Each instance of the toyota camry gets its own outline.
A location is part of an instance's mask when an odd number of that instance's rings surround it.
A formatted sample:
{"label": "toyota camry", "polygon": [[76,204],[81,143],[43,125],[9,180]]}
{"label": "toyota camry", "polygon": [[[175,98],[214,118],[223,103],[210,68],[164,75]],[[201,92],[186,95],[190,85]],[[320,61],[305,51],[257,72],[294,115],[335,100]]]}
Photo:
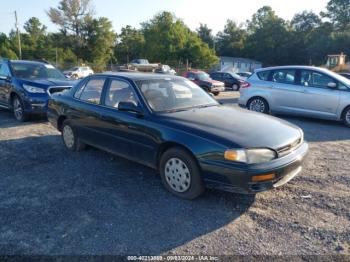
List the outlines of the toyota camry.
{"label": "toyota camry", "polygon": [[202,194],[206,187],[210,187],[232,192],[253,194],[278,187],[283,185],[301,172],[303,160],[309,150],[301,129],[285,121],[273,117],[239,108],[222,105],[194,83],[182,77],[154,74],[130,73],[106,73],[87,77],[70,90],[52,95],[48,108],[48,120],[62,133],[63,143],[69,151],[80,151],[89,145],[153,168],[158,171],[165,188],[176,196],[187,199],[193,199]]}

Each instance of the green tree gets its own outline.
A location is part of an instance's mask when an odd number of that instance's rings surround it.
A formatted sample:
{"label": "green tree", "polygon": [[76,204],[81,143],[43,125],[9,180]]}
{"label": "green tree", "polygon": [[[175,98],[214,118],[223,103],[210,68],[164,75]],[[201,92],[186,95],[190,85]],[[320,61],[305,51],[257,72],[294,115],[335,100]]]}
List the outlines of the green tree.
{"label": "green tree", "polygon": [[73,42],[70,44],[74,46],[74,51],[79,57],[83,57],[83,53],[86,53],[84,49],[86,46],[85,32],[87,25],[88,21],[91,21],[94,12],[91,6],[91,0],[61,0],[57,8],[50,8],[47,13],[53,23],[57,25],[61,28],[61,32],[65,35],[73,35]]}
{"label": "green tree", "polygon": [[212,33],[212,29],[211,29],[205,24],[200,23],[200,27],[196,30],[198,34],[198,35],[204,43],[209,44],[207,45],[211,48],[214,48],[214,37]]}
{"label": "green tree", "polygon": [[299,13],[294,16],[291,22],[291,24],[294,30],[298,32],[303,32],[308,33],[315,29],[316,28],[321,25],[322,22],[320,17],[316,14],[311,11],[304,11],[301,13]]}
{"label": "green tree", "polygon": [[112,23],[106,17],[102,17],[97,19],[92,19],[87,25],[86,31],[87,41],[86,53],[85,56],[86,60],[94,64],[94,69],[98,71],[104,70],[106,65],[112,58],[114,53],[113,50],[115,45],[116,39],[116,35],[112,28]]}
{"label": "green tree", "polygon": [[217,53],[221,56],[243,56],[245,52],[244,52],[246,37],[247,39],[247,32],[233,21],[231,20],[227,20],[225,27],[223,31],[218,33],[216,39],[217,37],[217,49],[216,47]]}
{"label": "green tree", "polygon": [[337,29],[342,31],[350,29],[350,0],[330,0],[328,3],[326,8],[327,10],[326,12],[322,12],[321,15],[324,17],[329,18],[332,23],[336,28]]}
{"label": "green tree", "polygon": [[214,51],[210,49],[208,45],[203,42],[199,37],[197,33],[191,31],[182,21],[178,19],[172,14],[168,12],[162,12],[149,21],[142,24],[142,30],[145,41],[145,55],[152,61],[156,61],[173,65],[178,65],[179,63],[183,63],[188,59],[193,66],[204,67],[211,67],[217,60]]}
{"label": "green tree", "polygon": [[11,48],[11,43],[6,34],[2,33],[0,33],[0,57],[4,58],[13,59],[18,59],[17,55],[16,54]]}
{"label": "green tree", "polygon": [[141,31],[134,28],[129,25],[126,25],[128,26],[122,28],[120,33],[118,37],[118,42],[115,48],[115,53],[119,62],[122,63],[128,63],[133,59],[139,58],[143,57],[144,42],[144,37]]}
{"label": "green tree", "polygon": [[286,22],[281,18],[276,15],[270,6],[264,6],[257,11],[253,16],[251,21],[248,21],[248,31],[249,35],[247,39],[246,50],[248,54],[249,54],[266,65],[274,65],[289,64],[291,59],[294,54],[290,53],[292,40],[293,35],[289,33]]}

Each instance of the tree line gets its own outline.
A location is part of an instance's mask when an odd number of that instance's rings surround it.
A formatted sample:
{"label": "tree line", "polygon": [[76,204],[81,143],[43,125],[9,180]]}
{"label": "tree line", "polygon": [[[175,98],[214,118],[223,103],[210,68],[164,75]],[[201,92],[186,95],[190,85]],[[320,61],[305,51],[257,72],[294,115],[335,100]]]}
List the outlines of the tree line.
{"label": "tree line", "polygon": [[[47,13],[51,21],[60,27],[58,32],[48,32],[46,26],[42,24],[38,18],[33,17],[24,23],[24,32],[20,33],[22,44],[22,59],[37,60],[44,59],[55,63],[62,68],[66,65],[91,64],[97,70],[105,70],[109,64],[124,64],[135,58],[147,58],[152,62],[159,62],[177,67],[185,66],[188,62],[192,67],[208,69],[218,63],[218,56],[227,56],[251,58],[262,62],[265,66],[293,64],[318,65],[324,64],[327,54],[344,52],[350,55],[350,0],[330,0],[327,5],[325,11],[318,14],[311,11],[304,11],[295,15],[291,21],[287,21],[278,16],[270,6],[261,7],[249,20],[242,24],[238,24],[228,19],[223,30],[214,35],[211,29],[204,23],[195,31],[191,31],[185,23],[170,12],[163,12],[156,14],[151,20],[141,23],[139,30],[129,25],[122,28],[119,34],[114,31],[110,20],[105,17],[96,17],[90,0],[61,0],[58,6],[50,8]],[[19,59],[18,37],[15,31],[11,31],[8,35],[0,32],[0,56],[12,59]]]}

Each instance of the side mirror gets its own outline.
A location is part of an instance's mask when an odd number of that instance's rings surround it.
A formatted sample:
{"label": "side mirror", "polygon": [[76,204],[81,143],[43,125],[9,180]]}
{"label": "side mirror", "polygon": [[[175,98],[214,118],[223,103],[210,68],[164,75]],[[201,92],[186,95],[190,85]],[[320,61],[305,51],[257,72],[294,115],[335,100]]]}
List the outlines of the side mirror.
{"label": "side mirror", "polygon": [[333,82],[329,82],[331,83],[328,83],[327,87],[331,89],[336,89],[337,88],[337,84]]}
{"label": "side mirror", "polygon": [[118,110],[121,111],[127,112],[131,112],[135,113],[140,116],[143,116],[143,112],[139,106],[134,102],[126,101],[121,101],[123,102],[119,102],[118,106]]}

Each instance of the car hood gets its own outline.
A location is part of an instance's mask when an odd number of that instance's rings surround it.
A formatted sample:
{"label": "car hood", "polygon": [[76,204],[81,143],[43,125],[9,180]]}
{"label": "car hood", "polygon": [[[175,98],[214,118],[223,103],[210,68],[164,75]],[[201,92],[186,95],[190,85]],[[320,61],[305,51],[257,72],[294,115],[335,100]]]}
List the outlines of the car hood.
{"label": "car hood", "polygon": [[294,142],[302,136],[302,132],[300,128],[285,121],[277,118],[259,113],[249,111],[244,109],[225,106],[213,106],[215,107],[202,108],[166,114],[162,115],[163,120],[167,125],[177,129],[184,130],[228,147],[259,148],[266,148],[277,149]]}
{"label": "car hood", "polygon": [[67,86],[71,87],[75,85],[78,82],[76,81],[69,80],[51,79],[33,79],[29,80],[23,79],[19,81],[23,84],[31,85],[43,88],[46,88],[54,86]]}

